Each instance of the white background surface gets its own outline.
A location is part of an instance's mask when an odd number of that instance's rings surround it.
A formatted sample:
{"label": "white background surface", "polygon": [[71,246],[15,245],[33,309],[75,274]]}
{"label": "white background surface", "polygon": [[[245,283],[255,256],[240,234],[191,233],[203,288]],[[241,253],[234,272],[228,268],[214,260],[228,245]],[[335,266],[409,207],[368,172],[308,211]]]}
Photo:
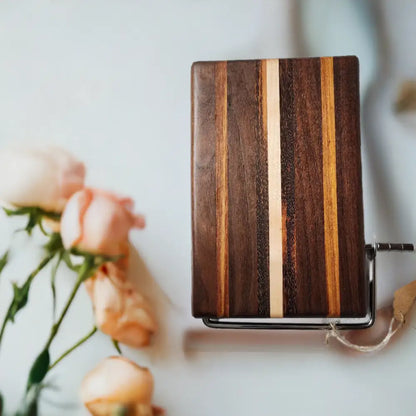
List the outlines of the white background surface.
{"label": "white background surface", "polygon": [[[305,53],[298,47],[299,29],[292,1],[224,1],[74,0],[0,2],[0,146],[20,142],[48,142],[63,145],[88,164],[88,183],[130,195],[137,201],[137,209],[147,215],[147,230],[132,233],[132,241],[142,259],[135,258],[135,265],[142,271],[137,280],[154,302],[162,325],[153,347],[136,352],[125,348],[126,355],[153,370],[156,383],[154,402],[166,408],[173,416],[254,415],[372,415],[414,415],[416,333],[411,326],[390,348],[375,356],[357,356],[324,344],[322,333],[212,334],[190,316],[191,258],[190,207],[190,64],[196,60],[246,58],[289,57]],[[378,10],[389,49],[381,48],[375,82],[364,102],[363,158],[367,240],[415,240],[414,196],[416,125],[398,118],[391,112],[392,94],[401,76],[416,76],[416,56],[412,56],[416,11],[411,1],[381,2]],[[0,389],[6,397],[8,410],[15,409],[22,394],[30,363],[40,350],[51,324],[51,305],[47,270],[35,282],[28,307],[17,317],[17,324],[9,327],[0,354]],[[46,391],[41,415],[85,415],[77,394],[84,373],[114,350],[107,338],[100,334],[56,368],[50,379],[61,391]],[[379,304],[389,304],[394,289],[415,278],[416,264],[414,256],[385,255],[379,264]],[[15,235],[13,257],[0,282],[0,307],[2,316],[10,295],[9,279],[22,280],[38,261],[40,253],[29,249],[34,243]],[[55,357],[92,327],[91,305],[82,290],[51,352]],[[0,216],[0,249],[5,250],[17,223]],[[59,275],[59,305],[73,283],[72,274],[64,272]],[[334,36],[334,55],[339,38],[352,37],[359,32],[352,24],[347,31]],[[318,18],[315,31],[325,30]]]}

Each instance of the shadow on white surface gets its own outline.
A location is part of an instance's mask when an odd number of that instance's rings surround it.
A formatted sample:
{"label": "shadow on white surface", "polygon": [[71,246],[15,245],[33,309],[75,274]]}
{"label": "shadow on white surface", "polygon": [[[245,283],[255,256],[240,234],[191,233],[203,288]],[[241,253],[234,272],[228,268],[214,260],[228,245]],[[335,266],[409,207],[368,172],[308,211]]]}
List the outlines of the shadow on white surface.
{"label": "shadow on white surface", "polygon": [[[327,345],[325,340],[326,330],[318,330],[291,331],[283,330],[267,331],[255,330],[227,330],[203,328],[185,331],[183,341],[183,348],[187,357],[191,358],[199,352],[273,352],[286,351],[290,348],[291,353],[303,353],[306,347],[309,352],[326,348],[336,353],[351,357],[368,356],[381,353],[362,353],[347,348],[332,338]],[[377,311],[375,324],[367,329],[343,331],[343,335],[352,343],[363,346],[370,346],[375,345],[382,341],[386,334],[392,317],[392,307],[386,307]],[[408,322],[391,340],[383,351],[395,348],[405,332],[414,329]],[[409,316],[409,322],[413,319]]]}
{"label": "shadow on white surface", "polygon": [[178,312],[178,308],[173,303],[171,299],[162,289],[156,280],[152,275],[135,247],[130,244],[130,258],[128,274],[130,280],[139,292],[143,294],[149,301],[158,323],[158,331],[152,338],[150,346],[145,348],[146,352],[149,356],[151,360],[162,360],[168,357],[169,353],[169,343],[167,321],[168,316]]}
{"label": "shadow on white surface", "polygon": [[183,344],[184,351],[187,357],[192,357],[193,354],[199,352],[233,352],[237,351],[242,352],[277,352],[289,346],[293,352],[303,352],[305,348],[311,349],[324,347],[324,331],[291,331],[281,330],[277,331],[247,330],[236,330],[218,329],[202,328],[189,330],[184,333]]}

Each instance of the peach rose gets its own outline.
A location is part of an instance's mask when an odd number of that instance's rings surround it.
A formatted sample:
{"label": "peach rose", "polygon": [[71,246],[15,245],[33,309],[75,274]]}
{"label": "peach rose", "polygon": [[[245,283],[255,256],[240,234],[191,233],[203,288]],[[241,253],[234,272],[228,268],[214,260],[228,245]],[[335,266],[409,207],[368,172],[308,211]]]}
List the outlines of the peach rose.
{"label": "peach rose", "polygon": [[125,271],[117,267],[113,264],[109,263],[102,266],[96,274],[85,282],[86,287],[92,301],[95,317],[97,327],[104,333],[123,344],[136,348],[148,345],[152,334],[157,330],[157,324],[151,312],[151,308],[145,298],[134,289],[130,285],[125,276]]}
{"label": "peach rose", "polygon": [[105,191],[86,188],[74,194],[69,200],[61,217],[61,233],[64,246],[68,249],[73,247],[86,252],[111,256],[125,254],[128,249],[128,234],[131,228],[144,228],[145,223],[143,216],[133,214],[133,201],[128,198],[122,198]]}
{"label": "peach rose", "polygon": [[5,203],[20,207],[39,207],[47,211],[58,212],[62,211],[69,197],[84,187],[85,169],[84,164],[75,159],[72,155],[60,148],[50,146],[33,148],[23,147],[11,147],[0,151],[0,200]]}
{"label": "peach rose", "polygon": [[123,357],[109,357],[100,363],[97,367],[87,374],[82,382],[81,389],[81,397],[84,404],[93,416],[112,416],[119,413],[130,416],[152,416],[164,414],[162,410],[151,405],[153,393],[154,385],[153,377],[150,371]]}

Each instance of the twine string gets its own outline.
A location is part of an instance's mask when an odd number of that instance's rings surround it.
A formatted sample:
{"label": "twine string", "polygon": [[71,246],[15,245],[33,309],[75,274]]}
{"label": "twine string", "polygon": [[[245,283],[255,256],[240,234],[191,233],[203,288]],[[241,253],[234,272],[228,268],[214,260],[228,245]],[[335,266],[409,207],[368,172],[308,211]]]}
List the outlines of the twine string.
{"label": "twine string", "polygon": [[[335,338],[339,342],[348,348],[360,352],[367,353],[376,352],[381,350],[387,346],[391,339],[396,333],[403,325],[404,319],[398,320],[394,316],[390,322],[388,331],[384,337],[379,343],[372,345],[365,346],[352,343],[345,336],[341,334],[335,323],[330,323],[331,329],[327,330],[325,339],[325,343],[328,344],[330,338]],[[397,325],[394,324],[397,323]]]}

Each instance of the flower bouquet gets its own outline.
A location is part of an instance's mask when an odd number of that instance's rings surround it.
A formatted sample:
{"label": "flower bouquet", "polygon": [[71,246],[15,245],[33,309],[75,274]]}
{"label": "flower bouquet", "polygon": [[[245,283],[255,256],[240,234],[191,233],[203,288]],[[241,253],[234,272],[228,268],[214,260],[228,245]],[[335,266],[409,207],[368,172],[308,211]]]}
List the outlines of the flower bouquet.
{"label": "flower bouquet", "polygon": [[[158,329],[151,307],[143,295],[138,292],[129,280],[127,273],[129,258],[129,233],[131,229],[145,227],[144,216],[135,214],[133,201],[106,191],[85,186],[85,166],[63,149],[52,147],[38,148],[11,148],[0,151],[0,177],[6,179],[0,181],[0,200],[7,217],[24,217],[26,221],[23,231],[30,234],[37,228],[45,235],[44,257],[22,284],[13,283],[13,295],[5,314],[0,321],[0,355],[2,339],[7,335],[7,327],[15,323],[30,299],[31,285],[41,270],[51,263],[51,294],[54,310],[56,306],[56,275],[60,267],[67,267],[75,274],[74,283],[68,298],[51,327],[43,347],[29,370],[21,405],[13,414],[17,416],[34,416],[39,414],[39,403],[42,391],[48,387],[48,376],[60,362],[94,335],[98,330],[109,336],[120,353],[119,343],[138,348],[149,344],[152,334]],[[81,399],[90,413],[97,416],[143,416],[163,414],[163,410],[152,405],[153,379],[150,371],[121,356],[107,357],[94,369],[85,376],[81,386]],[[51,356],[50,349],[81,286],[85,287],[91,299],[95,318],[91,331],[58,357]],[[7,251],[0,258],[0,273],[7,267],[9,256]],[[0,416],[5,415],[4,404],[6,400],[0,393]]]}

